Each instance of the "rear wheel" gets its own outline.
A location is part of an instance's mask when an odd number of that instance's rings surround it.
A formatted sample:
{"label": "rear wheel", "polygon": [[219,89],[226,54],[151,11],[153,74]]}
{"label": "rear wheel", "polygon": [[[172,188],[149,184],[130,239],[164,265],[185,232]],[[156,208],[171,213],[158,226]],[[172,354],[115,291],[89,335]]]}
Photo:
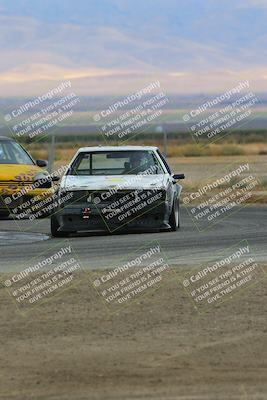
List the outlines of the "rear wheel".
{"label": "rear wheel", "polygon": [[171,225],[171,231],[177,231],[177,230],[180,226],[180,209],[179,200],[177,200],[175,199],[173,204],[172,211],[170,215],[169,222],[170,227]]}
{"label": "rear wheel", "polygon": [[51,232],[51,236],[54,237],[67,237],[69,233],[67,232],[58,231],[58,230],[60,226],[56,217],[55,216],[51,216],[50,222]]}

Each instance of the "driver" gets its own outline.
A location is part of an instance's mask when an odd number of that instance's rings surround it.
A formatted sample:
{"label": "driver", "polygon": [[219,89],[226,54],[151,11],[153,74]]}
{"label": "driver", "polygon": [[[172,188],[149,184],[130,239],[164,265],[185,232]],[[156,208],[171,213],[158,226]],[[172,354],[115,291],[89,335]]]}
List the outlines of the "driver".
{"label": "driver", "polygon": [[148,156],[147,152],[137,151],[135,151],[131,153],[129,158],[129,162],[125,163],[125,167],[124,174],[141,174],[145,172],[149,166],[151,162]]}
{"label": "driver", "polygon": [[128,168],[128,172],[132,172],[134,174],[138,174],[144,172],[146,169],[146,156],[143,152],[137,151],[138,152],[133,152],[130,156]]}

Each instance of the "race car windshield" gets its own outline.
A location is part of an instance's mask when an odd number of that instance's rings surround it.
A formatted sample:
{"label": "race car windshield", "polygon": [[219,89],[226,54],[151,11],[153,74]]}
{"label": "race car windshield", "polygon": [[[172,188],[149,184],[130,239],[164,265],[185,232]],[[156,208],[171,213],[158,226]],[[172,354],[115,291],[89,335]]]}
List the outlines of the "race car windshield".
{"label": "race car windshield", "polygon": [[27,153],[18,143],[12,141],[6,140],[2,140],[4,141],[0,141],[0,164],[18,164],[33,165],[34,163],[30,156]]}
{"label": "race car windshield", "polygon": [[158,160],[152,151],[115,151],[111,152],[105,151],[99,152],[88,152],[80,153],[73,163],[69,172],[67,173],[70,175],[97,175],[101,176],[110,175],[137,175],[139,174],[144,175],[163,174],[164,172]]}

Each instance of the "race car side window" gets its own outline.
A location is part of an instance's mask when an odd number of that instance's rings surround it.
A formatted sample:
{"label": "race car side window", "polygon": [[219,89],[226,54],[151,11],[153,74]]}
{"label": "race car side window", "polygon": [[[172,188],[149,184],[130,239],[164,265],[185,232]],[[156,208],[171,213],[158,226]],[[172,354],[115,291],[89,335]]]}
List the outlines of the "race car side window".
{"label": "race car side window", "polygon": [[0,143],[0,161],[1,163],[5,163],[8,159],[11,160],[10,156],[7,153],[6,149],[3,145],[3,143]]}
{"label": "race car side window", "polygon": [[164,156],[163,156],[159,150],[157,150],[157,153],[161,159],[167,170],[170,175],[172,174],[172,172]]}

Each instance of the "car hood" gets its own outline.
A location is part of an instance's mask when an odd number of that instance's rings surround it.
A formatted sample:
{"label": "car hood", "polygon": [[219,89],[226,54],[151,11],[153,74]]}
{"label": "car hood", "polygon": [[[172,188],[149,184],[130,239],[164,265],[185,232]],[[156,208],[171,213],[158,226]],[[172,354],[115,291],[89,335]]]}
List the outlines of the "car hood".
{"label": "car hood", "polygon": [[116,188],[117,189],[143,189],[166,188],[169,177],[168,175],[134,175],[112,176],[73,176],[69,175],[71,176],[66,176],[62,179],[61,186],[62,189],[73,190],[107,190]]}
{"label": "car hood", "polygon": [[0,181],[4,182],[5,181],[33,181],[33,177],[40,173],[41,172],[45,172],[38,167],[34,165],[14,164],[0,164]]}

